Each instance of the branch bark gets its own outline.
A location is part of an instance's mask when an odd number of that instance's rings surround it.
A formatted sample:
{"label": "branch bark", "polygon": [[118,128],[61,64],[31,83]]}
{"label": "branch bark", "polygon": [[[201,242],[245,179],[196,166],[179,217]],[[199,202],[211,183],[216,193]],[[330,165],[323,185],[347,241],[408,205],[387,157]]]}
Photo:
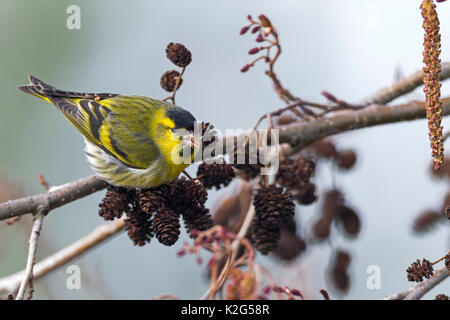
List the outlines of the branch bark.
{"label": "branch bark", "polygon": [[[296,123],[280,128],[280,143],[287,143],[296,148],[301,148],[319,139],[335,134],[357,129],[365,128],[379,125],[425,118],[426,113],[425,109],[424,102],[413,102],[395,106],[376,106],[368,107],[358,111],[351,111],[345,112],[328,117],[308,122]],[[443,115],[450,115],[450,98],[443,98],[442,105]]]}
{"label": "branch bark", "polygon": [[[419,70],[409,76],[399,80],[391,86],[386,87],[378,91],[372,96],[368,97],[363,100],[363,104],[386,104],[390,102],[399,97],[411,92],[423,84],[423,77],[424,75],[423,70]],[[441,65],[441,80],[446,80],[444,79],[450,78],[450,62],[443,62]]]}
{"label": "branch bark", "polygon": [[[112,236],[123,230],[123,219],[119,219],[112,222],[100,225],[87,235],[66,247],[42,260],[33,267],[33,279],[37,279],[71,261],[91,249],[103,243]],[[26,269],[0,279],[0,293],[8,294],[17,291],[26,273]]]}
{"label": "branch bark", "polygon": [[106,188],[107,183],[98,176],[94,175],[71,182],[57,187],[57,190],[42,194],[27,197],[15,200],[11,200],[5,203],[0,204],[0,220],[8,219],[15,216],[19,216],[30,213],[35,213],[42,206],[48,206],[48,212],[54,209],[98,191]]}
{"label": "branch bark", "polygon": [[450,274],[450,270],[445,266],[437,271],[433,272],[435,273],[430,278],[423,281],[411,289],[408,294],[403,300],[420,300],[423,296],[437,285],[446,279]]}
{"label": "branch bark", "polygon": [[34,218],[32,229],[29,242],[29,250],[26,267],[16,298],[16,300],[23,300],[28,284],[32,289],[33,273],[33,267],[34,267],[38,241],[42,227],[44,217],[47,211],[47,207],[41,207],[38,211]]}

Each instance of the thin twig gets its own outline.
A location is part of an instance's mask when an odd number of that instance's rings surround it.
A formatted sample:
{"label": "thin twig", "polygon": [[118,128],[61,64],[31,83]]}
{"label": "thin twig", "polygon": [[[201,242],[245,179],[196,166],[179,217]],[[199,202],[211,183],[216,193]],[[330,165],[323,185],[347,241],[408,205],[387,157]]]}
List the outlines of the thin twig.
{"label": "thin twig", "polygon": [[29,250],[26,267],[16,298],[16,300],[23,300],[28,285],[32,282],[33,278],[33,267],[35,263],[36,252],[37,250],[37,245],[39,237],[42,227],[43,220],[45,215],[48,210],[46,206],[41,206],[38,211],[34,218],[32,229],[29,241]]}
{"label": "thin twig", "polygon": [[203,295],[200,299],[204,300],[208,298],[212,299],[215,295],[217,291],[219,291],[225,282],[230,271],[233,266],[242,241],[245,237],[251,225],[255,212],[253,204],[251,204],[249,209],[245,216],[244,220],[236,237],[231,244],[231,253],[227,255],[227,259],[225,264],[221,271],[221,272],[216,281],[209,288]]}

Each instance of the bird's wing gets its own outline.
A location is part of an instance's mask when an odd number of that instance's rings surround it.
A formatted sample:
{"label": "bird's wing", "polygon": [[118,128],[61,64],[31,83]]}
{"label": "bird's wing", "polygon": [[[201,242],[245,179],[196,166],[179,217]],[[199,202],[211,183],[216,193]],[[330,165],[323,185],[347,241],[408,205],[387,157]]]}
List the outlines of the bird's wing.
{"label": "bird's wing", "polygon": [[[97,94],[93,93],[82,93],[60,90],[53,87],[30,75],[31,85],[19,86],[19,89],[53,103],[57,108],[89,141],[126,165],[133,168],[142,169],[147,168],[159,151],[147,132],[149,121],[146,106],[141,104],[146,100],[142,97],[124,96],[106,93]],[[125,108],[127,112],[116,112]]]}

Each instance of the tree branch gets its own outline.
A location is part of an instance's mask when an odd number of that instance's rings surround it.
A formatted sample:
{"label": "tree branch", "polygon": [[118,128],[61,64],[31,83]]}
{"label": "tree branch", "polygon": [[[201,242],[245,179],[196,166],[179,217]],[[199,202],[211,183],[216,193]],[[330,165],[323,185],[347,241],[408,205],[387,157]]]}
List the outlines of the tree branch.
{"label": "tree branch", "polygon": [[[280,143],[287,143],[296,148],[301,148],[316,140],[335,134],[347,131],[385,124],[424,118],[426,114],[425,109],[424,102],[412,102],[410,103],[394,106],[375,106],[369,107],[356,111],[351,111],[345,112],[328,117],[311,121],[291,124],[280,128]],[[442,105],[443,115],[450,115],[450,98],[443,98]]]}
{"label": "tree branch", "polygon": [[408,295],[403,300],[420,300],[423,296],[437,285],[446,279],[450,274],[450,270],[445,266],[442,268],[435,272],[430,278],[423,281],[408,291]]}
{"label": "tree branch", "polygon": [[36,255],[38,239],[41,231],[44,217],[47,211],[47,207],[40,207],[37,214],[35,215],[29,242],[29,250],[26,267],[16,298],[16,300],[23,300],[27,286],[30,284],[30,288],[32,288],[33,272],[33,267],[35,263],[35,259]]}
{"label": "tree branch", "polygon": [[[401,96],[413,91],[415,89],[423,84],[423,77],[424,75],[423,70],[420,70],[407,77],[401,79],[395,83],[391,86],[386,87],[378,91],[372,96],[368,97],[363,100],[363,104],[367,105],[374,104],[386,104]],[[442,62],[441,65],[441,80],[444,80],[450,78],[450,62]]]}
{"label": "tree branch", "polygon": [[[37,279],[67,263],[103,242],[123,229],[123,219],[120,219],[101,225],[96,228],[89,234],[41,261],[34,266],[33,279]],[[26,269],[0,279],[0,293],[8,294],[12,292],[16,292],[20,285],[23,278],[26,273]]]}
{"label": "tree branch", "polygon": [[[367,107],[357,111],[349,111],[310,121],[303,121],[286,126],[280,127],[280,143],[289,143],[294,150],[303,147],[316,140],[335,134],[351,130],[384,124],[416,119],[425,117],[425,108],[423,102],[413,102],[395,106],[379,106]],[[108,185],[99,177],[94,175],[89,177],[74,181],[62,186],[56,191],[9,201],[0,205],[0,220],[31,213],[35,213],[39,207],[48,203],[49,211],[103,189]],[[418,71],[412,75],[399,81],[393,85],[380,90],[371,98],[366,99],[366,103],[386,103],[414,89],[422,84],[423,71]],[[450,62],[442,63],[442,79],[450,78]],[[450,98],[444,98],[442,102],[443,115],[448,115],[450,111]],[[235,137],[227,137],[223,140],[225,146],[227,140],[232,139],[234,142]]]}
{"label": "tree branch", "polygon": [[30,213],[36,213],[41,206],[48,206],[49,211],[86,196],[100,190],[104,189],[108,184],[98,176],[94,175],[81,179],[56,187],[57,190],[49,192],[15,200],[11,200],[5,203],[0,204],[0,220],[8,219],[15,216],[19,216]]}

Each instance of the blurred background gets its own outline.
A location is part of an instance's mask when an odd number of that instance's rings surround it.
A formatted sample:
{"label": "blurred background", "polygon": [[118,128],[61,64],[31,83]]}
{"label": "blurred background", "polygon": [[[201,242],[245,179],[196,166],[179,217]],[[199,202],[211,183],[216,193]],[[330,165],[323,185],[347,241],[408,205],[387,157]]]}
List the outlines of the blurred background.
{"label": "blurred background", "polygon": [[[238,70],[251,59],[246,53],[254,46],[253,37],[239,35],[239,31],[247,22],[247,14],[268,16],[279,32],[283,53],[276,65],[278,75],[287,88],[304,99],[325,102],[319,92],[326,90],[349,102],[357,102],[400,77],[421,69],[423,33],[419,1],[404,0],[288,1],[209,1],[205,0],[177,1],[47,1],[3,0],[0,4],[0,97],[0,178],[5,186],[1,200],[44,192],[36,177],[41,172],[51,184],[56,185],[93,174],[84,159],[82,137],[50,104],[20,92],[16,87],[27,82],[30,73],[61,89],[146,95],[161,99],[168,95],[159,86],[160,75],[174,66],[165,58],[165,47],[170,42],[181,42],[192,51],[193,61],[185,73],[183,85],[177,95],[177,104],[188,108],[198,119],[208,121],[220,130],[252,127],[258,116],[283,105],[273,90],[261,64],[244,74]],[[450,248],[448,227],[442,226],[424,236],[414,236],[411,227],[414,217],[426,209],[439,209],[448,188],[448,181],[434,179],[430,173],[431,159],[426,120],[419,120],[346,133],[334,139],[338,147],[355,149],[358,156],[356,168],[348,172],[334,171],[324,166],[319,168],[314,178],[320,193],[335,184],[344,192],[347,200],[359,212],[362,219],[362,230],[356,240],[333,239],[332,248],[343,247],[352,254],[350,290],[345,294],[333,289],[325,272],[329,264],[330,246],[318,246],[288,263],[258,254],[257,260],[269,268],[279,284],[298,288],[309,298],[320,298],[319,289],[326,288],[334,299],[377,299],[406,289],[412,285],[406,278],[406,268],[416,259],[425,257],[435,261]],[[35,299],[147,299],[163,293],[170,293],[185,299],[198,299],[208,287],[204,266],[198,266],[192,256],[177,258],[176,252],[188,238],[184,232],[174,246],[166,247],[155,241],[144,247],[135,247],[125,234],[121,234],[73,262],[82,268],[82,286],[81,290],[67,290],[65,266],[35,282]],[[45,220],[38,252],[38,260],[73,242],[88,233],[103,221],[97,214],[97,206],[103,195],[103,191],[54,211]],[[13,226],[0,225],[0,278],[25,267],[30,226],[28,216]],[[450,3],[438,4],[442,38],[442,62],[450,60]],[[67,7],[73,3],[81,8],[81,30],[70,30],[66,27]],[[369,290],[366,284],[369,265],[378,265],[381,271],[381,289]],[[298,209],[305,228],[310,227],[320,203]],[[235,184],[228,189],[209,193],[208,206],[213,209],[222,196],[232,191]],[[438,293],[450,293],[450,284],[448,280],[426,297],[431,298]],[[396,102],[424,98],[421,88]],[[450,95],[450,82],[443,82],[442,96]],[[444,132],[450,124],[444,120]],[[187,171],[195,174],[194,166]]]}

